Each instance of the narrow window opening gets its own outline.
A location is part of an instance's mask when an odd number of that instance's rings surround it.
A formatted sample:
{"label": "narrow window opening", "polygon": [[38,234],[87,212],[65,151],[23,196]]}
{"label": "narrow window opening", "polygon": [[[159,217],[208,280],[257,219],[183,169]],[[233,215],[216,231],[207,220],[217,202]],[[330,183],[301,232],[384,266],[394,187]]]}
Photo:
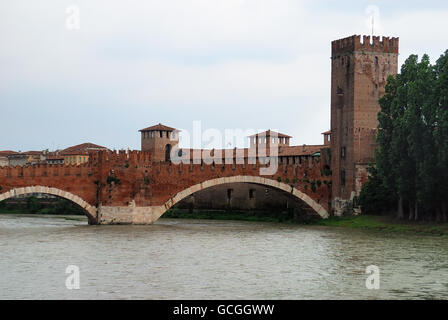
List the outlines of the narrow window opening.
{"label": "narrow window opening", "polygon": [[341,147],[341,158],[344,159],[345,159],[346,155],[346,147]]}
{"label": "narrow window opening", "polygon": [[250,189],[249,192],[249,199],[254,199],[255,197],[255,189]]}

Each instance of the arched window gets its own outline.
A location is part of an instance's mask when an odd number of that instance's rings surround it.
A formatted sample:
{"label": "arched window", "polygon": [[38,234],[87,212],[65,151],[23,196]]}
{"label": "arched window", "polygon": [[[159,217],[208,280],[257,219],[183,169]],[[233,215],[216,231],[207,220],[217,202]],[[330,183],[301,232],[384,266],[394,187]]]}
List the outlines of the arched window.
{"label": "arched window", "polygon": [[165,147],[165,161],[168,161],[166,162],[170,161],[171,145],[169,144],[168,143]]}

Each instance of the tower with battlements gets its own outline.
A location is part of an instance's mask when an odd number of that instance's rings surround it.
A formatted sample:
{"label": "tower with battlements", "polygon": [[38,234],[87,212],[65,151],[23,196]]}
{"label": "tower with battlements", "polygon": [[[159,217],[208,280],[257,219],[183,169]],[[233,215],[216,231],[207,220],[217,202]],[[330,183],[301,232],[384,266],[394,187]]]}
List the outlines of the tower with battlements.
{"label": "tower with battlements", "polygon": [[170,161],[171,150],[178,145],[179,141],[179,132],[177,129],[169,127],[159,123],[159,124],[143,129],[139,130],[141,133],[141,151],[150,151],[152,160],[158,162],[160,161],[165,162]]}
{"label": "tower with battlements", "polygon": [[373,159],[376,143],[376,130],[378,123],[377,115],[380,110],[379,100],[384,94],[388,76],[397,74],[398,68],[399,38],[360,36],[356,35],[350,37],[338,40],[332,42],[332,54],[331,61],[332,65],[331,80],[331,157],[332,179],[332,207],[336,215],[340,215],[351,205],[351,201],[360,191],[361,187],[367,176],[367,166]]}

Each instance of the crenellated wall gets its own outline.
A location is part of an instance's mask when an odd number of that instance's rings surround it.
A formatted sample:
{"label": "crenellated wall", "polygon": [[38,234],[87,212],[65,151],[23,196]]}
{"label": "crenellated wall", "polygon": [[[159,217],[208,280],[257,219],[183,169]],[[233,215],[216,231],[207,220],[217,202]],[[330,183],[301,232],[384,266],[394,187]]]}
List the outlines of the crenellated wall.
{"label": "crenellated wall", "polygon": [[333,41],[332,42],[332,52],[333,56],[344,53],[356,51],[374,52],[383,53],[389,53],[398,54],[399,50],[399,38],[395,37],[384,37],[380,38],[379,36],[363,36],[361,39],[361,35],[354,35],[349,37]]}
{"label": "crenellated wall", "polygon": [[[258,178],[251,183],[264,184],[305,198],[317,213],[326,216],[329,209],[331,181],[330,177],[323,174],[323,168],[326,162],[319,157],[308,157],[308,161],[304,161],[300,164],[278,164],[278,169],[274,174],[260,175],[260,169],[270,165],[250,164],[246,157],[243,164],[204,164],[182,163],[177,165],[170,162],[151,162],[151,153],[138,151],[123,151],[115,152],[100,151],[90,154],[89,162],[78,166],[66,165],[38,165],[19,167],[0,167],[0,195],[14,189],[34,186],[49,187],[64,191],[80,198],[97,209],[97,214],[91,223],[153,223],[164,212],[184,197],[179,197],[187,190],[201,190],[207,187],[207,183],[213,180],[212,184],[244,182],[251,177]],[[223,180],[231,178],[235,180]]]}

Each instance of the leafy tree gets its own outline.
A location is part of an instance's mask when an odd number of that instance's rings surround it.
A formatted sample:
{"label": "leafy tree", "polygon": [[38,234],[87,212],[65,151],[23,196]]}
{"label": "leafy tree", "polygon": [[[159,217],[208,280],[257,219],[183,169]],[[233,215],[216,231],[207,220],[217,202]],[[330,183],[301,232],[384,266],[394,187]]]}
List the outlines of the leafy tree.
{"label": "leafy tree", "polygon": [[33,196],[31,196],[27,198],[27,209],[32,213],[36,213],[41,209],[41,205],[37,197]]}
{"label": "leafy tree", "polygon": [[404,208],[408,209],[408,219],[417,219],[423,217],[432,217],[436,211],[438,220],[447,219],[447,205],[446,195],[448,191],[448,50],[439,59],[433,67],[425,54],[419,62],[417,55],[411,55],[402,66],[400,75],[388,77],[385,94],[379,101],[381,109],[378,115],[378,132],[377,139],[379,147],[375,154],[375,168],[370,169],[370,178],[363,188],[360,197],[361,206],[368,212],[372,210],[385,210],[392,201],[397,202],[397,218],[404,218]]}

